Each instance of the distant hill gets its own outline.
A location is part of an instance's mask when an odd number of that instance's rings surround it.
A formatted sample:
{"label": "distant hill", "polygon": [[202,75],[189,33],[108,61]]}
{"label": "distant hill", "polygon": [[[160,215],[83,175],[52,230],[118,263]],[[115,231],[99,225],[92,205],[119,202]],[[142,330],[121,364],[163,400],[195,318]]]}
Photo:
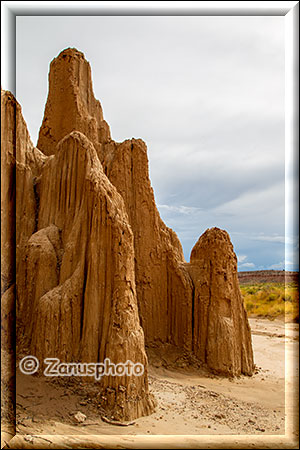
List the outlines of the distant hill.
{"label": "distant hill", "polygon": [[282,270],[264,270],[260,271],[244,271],[238,272],[238,276],[240,284],[259,283],[282,283],[286,282],[287,283],[294,282],[299,283],[299,272],[286,271]]}

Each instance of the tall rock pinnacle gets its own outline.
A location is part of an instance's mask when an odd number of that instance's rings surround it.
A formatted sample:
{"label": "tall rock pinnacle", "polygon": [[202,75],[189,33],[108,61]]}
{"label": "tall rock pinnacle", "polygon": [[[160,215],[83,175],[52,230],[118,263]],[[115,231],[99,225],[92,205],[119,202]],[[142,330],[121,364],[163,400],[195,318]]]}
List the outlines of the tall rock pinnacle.
{"label": "tall rock pinnacle", "polygon": [[239,287],[237,272],[237,260],[228,232],[216,228],[207,230],[198,240],[191,252],[190,264],[187,264],[187,268],[192,278],[195,287],[194,298],[194,319],[193,350],[195,355],[212,369],[220,373],[235,375],[244,374],[251,375],[253,371],[253,357],[250,334],[250,330]]}
{"label": "tall rock pinnacle", "polygon": [[37,147],[47,155],[55,154],[55,148],[58,142],[65,136],[71,132],[77,130],[85,134],[94,145],[98,154],[101,148],[101,144],[110,140],[110,132],[109,127],[103,118],[102,108],[99,101],[95,99],[93,91],[90,65],[85,59],[83,54],[75,49],[68,48],[60,53],[58,57],[53,60],[50,65],[49,80],[49,93],[45,109],[44,119],[40,129]]}

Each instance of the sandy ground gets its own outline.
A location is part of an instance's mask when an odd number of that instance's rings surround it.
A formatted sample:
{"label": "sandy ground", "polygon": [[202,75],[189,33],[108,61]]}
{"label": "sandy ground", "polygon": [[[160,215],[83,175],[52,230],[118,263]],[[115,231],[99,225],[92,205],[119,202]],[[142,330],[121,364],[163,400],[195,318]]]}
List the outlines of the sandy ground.
{"label": "sandy ground", "polygon": [[[17,434],[26,435],[25,439],[31,444],[31,435],[143,435],[284,435],[286,428],[285,414],[294,415],[295,411],[285,409],[285,398],[295,398],[295,388],[299,376],[297,364],[292,371],[289,363],[297,359],[299,342],[298,335],[298,325],[260,319],[250,319],[255,359],[257,369],[254,377],[242,377],[235,379],[227,379],[214,376],[200,375],[194,369],[186,368],[175,371],[162,366],[158,367],[150,366],[149,386],[158,401],[157,410],[150,416],[137,419],[132,425],[123,427],[104,423],[101,418],[101,410],[97,404],[96,385],[89,383],[88,389],[82,379],[58,379],[25,375],[17,370],[17,390],[16,394],[17,410],[16,420]],[[86,415],[86,419],[81,425],[76,422],[74,414],[79,411]],[[291,373],[285,383],[285,369],[287,365]]]}

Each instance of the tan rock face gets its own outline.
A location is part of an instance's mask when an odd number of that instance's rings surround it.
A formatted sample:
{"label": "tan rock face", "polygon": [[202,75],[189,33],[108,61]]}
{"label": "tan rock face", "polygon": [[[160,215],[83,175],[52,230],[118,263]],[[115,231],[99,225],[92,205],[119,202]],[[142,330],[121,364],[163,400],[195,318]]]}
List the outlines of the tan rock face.
{"label": "tan rock face", "polygon": [[2,311],[4,315],[2,331],[2,343],[6,343],[9,348],[13,348],[14,343],[11,342],[14,334],[13,332],[16,285],[16,272],[26,244],[36,227],[36,210],[35,179],[39,174],[47,157],[33,146],[22,114],[21,107],[10,92],[1,90],[1,291],[2,295],[1,300]]}
{"label": "tan rock face", "polygon": [[2,291],[12,283],[15,277],[19,256],[22,252],[24,245],[36,228],[36,209],[35,180],[39,175],[47,157],[33,146],[22,114],[21,107],[10,92],[1,90],[1,142],[2,146],[1,157],[1,209],[2,213],[1,240]]}
{"label": "tan rock face", "polygon": [[146,144],[140,139],[131,139],[120,144],[116,143],[107,144],[104,148],[105,157],[103,163],[104,169],[111,181],[123,197],[129,216],[130,223],[134,234],[134,238],[136,265],[136,282],[141,322],[145,332],[146,344],[153,345],[163,341],[191,350],[192,288],[191,280],[182,266],[184,259],[181,244],[176,234],[162,222],[156,206],[154,196],[149,177],[147,150]]}
{"label": "tan rock face", "polygon": [[[49,77],[49,92],[37,148],[32,145],[19,105],[10,93],[2,94],[3,124],[1,131],[5,149],[1,156],[4,163],[5,174],[2,184],[4,217],[3,248],[6,261],[2,275],[4,291],[13,286],[15,270],[13,240],[15,232],[13,214],[16,205],[17,336],[19,348],[26,349],[41,360],[54,356],[63,361],[102,362],[107,358],[116,363],[129,361],[142,363],[145,369],[143,376],[103,377],[98,387],[105,408],[119,420],[127,420],[153,412],[154,400],[149,393],[144,336],[148,348],[168,343],[192,354],[214,371],[227,375],[253,374],[253,360],[250,331],[238,284],[236,258],[228,234],[220,229],[207,230],[194,247],[189,265],[185,262],[180,242],[176,234],[163,223],[157,210],[149,175],[146,143],[137,138],[118,143],[112,140],[99,103],[93,95],[90,66],[81,52],[68,48],[51,62]],[[5,297],[12,299],[13,287]],[[16,202],[13,196],[16,177]]]}
{"label": "tan rock face", "polygon": [[7,91],[1,91],[1,295],[14,283],[15,263],[15,196],[15,182],[16,160],[16,131],[15,127],[16,103],[12,95]]}
{"label": "tan rock face", "polygon": [[46,104],[44,118],[40,131],[37,147],[47,155],[55,153],[57,143],[69,133],[76,130],[80,131],[87,136],[94,145],[98,154],[101,152],[101,144],[110,140],[110,132],[109,127],[103,118],[102,108],[99,101],[94,98],[91,76],[91,69],[89,64],[85,59],[83,54],[75,49],[66,49],[56,58],[51,62],[49,76],[49,95]]}
{"label": "tan rock face", "polygon": [[237,272],[237,259],[227,232],[216,228],[207,230],[199,239],[192,250],[191,254],[190,263],[186,265],[194,284],[195,289],[194,296],[193,333],[193,353],[210,368],[219,373],[234,375],[244,374],[252,375],[254,368],[251,340],[251,334],[239,287]]}
{"label": "tan rock face", "polygon": [[16,271],[21,254],[28,239],[34,231],[36,224],[36,203],[34,189],[34,179],[46,158],[41,152],[34,148],[29,136],[26,125],[22,116],[21,107],[10,92],[1,90],[1,347],[4,352],[4,368],[13,369],[12,373],[5,373],[5,377],[13,390],[9,393],[8,405],[2,405],[9,410],[13,411],[14,392],[14,356],[12,352],[15,345],[14,338],[15,315]]}
{"label": "tan rock face", "polygon": [[[29,334],[29,346],[32,353],[41,361],[52,355],[65,362],[81,361],[86,362],[103,362],[107,357],[115,364],[129,360],[135,363],[141,363],[145,368],[144,376],[104,377],[100,387],[104,397],[107,390],[114,393],[114,398],[107,406],[115,416],[123,420],[147,414],[153,410],[153,400],[149,394],[147,375],[147,359],[144,348],[144,334],[139,322],[135,284],[133,238],[122,198],[106,177],[92,143],[81,132],[72,132],[59,143],[54,156],[50,157],[45,165],[39,183],[39,198],[38,231],[32,235],[28,242],[20,276],[20,316],[24,322],[24,334]],[[124,390],[119,392],[120,384]],[[128,397],[132,399],[124,402]]]}

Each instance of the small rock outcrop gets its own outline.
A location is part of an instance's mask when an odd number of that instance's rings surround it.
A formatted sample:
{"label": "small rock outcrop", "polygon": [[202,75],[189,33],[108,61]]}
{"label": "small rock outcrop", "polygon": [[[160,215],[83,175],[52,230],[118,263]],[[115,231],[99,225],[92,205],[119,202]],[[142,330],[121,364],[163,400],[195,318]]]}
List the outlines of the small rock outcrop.
{"label": "small rock outcrop", "polygon": [[[185,262],[181,245],[177,235],[162,222],[157,208],[149,177],[147,146],[141,139],[131,139],[120,143],[113,141],[100,104],[93,94],[90,65],[77,49],[66,49],[50,63],[49,92],[37,147],[32,144],[19,106],[11,94],[3,93],[3,156],[5,174],[2,189],[6,198],[3,234],[4,239],[3,250],[7,261],[2,274],[4,292],[14,284],[14,271],[16,275],[18,349],[26,349],[41,360],[54,356],[65,362],[103,362],[106,357],[116,363],[129,361],[142,363],[145,369],[142,376],[102,377],[99,387],[103,405],[117,420],[129,420],[152,412],[155,404],[148,387],[146,349],[168,344],[191,354],[211,370],[224,375],[252,374],[254,369],[250,330],[238,283],[236,258],[228,233],[215,228],[208,230],[200,237],[191,254],[191,263]],[[16,228],[14,230],[12,198],[16,194]],[[16,266],[13,257],[12,240],[16,232]],[[14,170],[16,179],[14,192]]]}
{"label": "small rock outcrop", "polygon": [[209,368],[219,373],[235,376],[241,373],[249,375],[253,374],[253,356],[251,342],[251,333],[240,291],[237,272],[237,260],[228,232],[216,228],[207,230],[198,240],[191,252],[190,263],[186,265],[194,284],[193,345],[193,352],[200,360],[206,363]]}

